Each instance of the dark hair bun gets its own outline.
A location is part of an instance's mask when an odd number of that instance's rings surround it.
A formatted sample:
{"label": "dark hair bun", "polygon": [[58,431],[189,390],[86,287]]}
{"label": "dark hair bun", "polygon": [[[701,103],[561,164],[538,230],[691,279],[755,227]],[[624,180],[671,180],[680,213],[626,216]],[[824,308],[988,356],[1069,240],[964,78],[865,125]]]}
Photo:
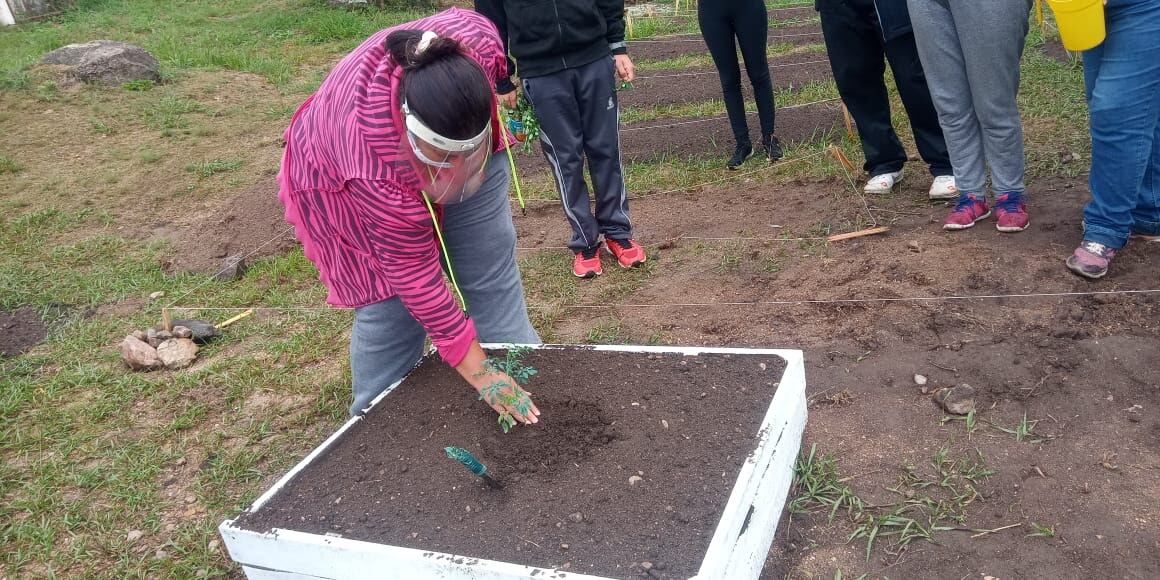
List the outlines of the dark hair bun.
{"label": "dark hair bun", "polygon": [[462,48],[456,40],[445,37],[437,37],[431,40],[423,50],[419,52],[419,46],[425,31],[415,30],[400,30],[390,33],[386,40],[386,47],[392,58],[408,72],[421,68],[450,56],[463,54]]}

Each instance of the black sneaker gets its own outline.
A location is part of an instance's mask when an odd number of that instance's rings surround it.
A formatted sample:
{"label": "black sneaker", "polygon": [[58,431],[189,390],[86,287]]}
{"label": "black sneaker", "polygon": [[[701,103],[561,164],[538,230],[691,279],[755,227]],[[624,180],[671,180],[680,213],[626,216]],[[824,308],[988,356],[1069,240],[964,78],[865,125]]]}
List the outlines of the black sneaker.
{"label": "black sneaker", "polygon": [[727,163],[727,168],[731,170],[737,170],[753,153],[752,145],[748,143],[743,144],[738,144],[733,155]]}
{"label": "black sneaker", "polygon": [[764,140],[762,147],[766,156],[770,162],[775,162],[783,157],[783,152],[779,141],[777,137],[772,135]]}

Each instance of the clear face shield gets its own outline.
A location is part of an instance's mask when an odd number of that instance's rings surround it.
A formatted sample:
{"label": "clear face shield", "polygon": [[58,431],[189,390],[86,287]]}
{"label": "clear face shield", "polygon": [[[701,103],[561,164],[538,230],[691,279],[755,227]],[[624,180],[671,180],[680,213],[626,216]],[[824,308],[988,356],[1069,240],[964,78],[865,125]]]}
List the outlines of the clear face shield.
{"label": "clear face shield", "polygon": [[485,171],[492,149],[492,125],[490,121],[479,134],[467,140],[455,140],[440,135],[428,127],[415,115],[404,101],[403,110],[406,121],[407,137],[421,175],[427,182],[424,192],[432,203],[447,205],[462,202],[479,190],[485,177]]}

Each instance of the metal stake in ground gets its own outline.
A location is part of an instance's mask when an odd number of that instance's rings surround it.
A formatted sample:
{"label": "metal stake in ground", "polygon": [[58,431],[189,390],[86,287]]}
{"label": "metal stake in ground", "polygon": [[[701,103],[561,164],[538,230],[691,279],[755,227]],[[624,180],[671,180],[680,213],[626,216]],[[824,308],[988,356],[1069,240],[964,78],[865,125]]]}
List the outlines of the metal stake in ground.
{"label": "metal stake in ground", "polygon": [[459,462],[469,469],[475,476],[480,477],[491,489],[503,489],[503,484],[489,474],[487,468],[466,449],[455,447],[446,447],[444,450],[446,455],[450,458]]}

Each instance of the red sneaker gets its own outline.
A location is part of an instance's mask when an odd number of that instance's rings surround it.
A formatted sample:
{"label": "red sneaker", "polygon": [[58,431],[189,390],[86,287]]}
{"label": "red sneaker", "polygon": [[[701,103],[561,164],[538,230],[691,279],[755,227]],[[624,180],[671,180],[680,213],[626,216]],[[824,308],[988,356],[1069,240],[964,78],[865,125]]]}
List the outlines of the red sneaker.
{"label": "red sneaker", "polygon": [[1014,233],[1024,231],[1029,225],[1029,218],[1022,195],[1017,193],[996,195],[995,210],[997,217],[997,230],[1005,233]]}
{"label": "red sneaker", "polygon": [[606,248],[615,257],[622,268],[630,268],[638,266],[644,263],[647,259],[644,248],[631,238],[626,240],[608,239]]}
{"label": "red sneaker", "polygon": [[972,197],[967,195],[961,195],[955,207],[945,220],[943,226],[945,230],[962,230],[972,227],[977,222],[990,216],[991,212],[984,199]]}
{"label": "red sneaker", "polygon": [[591,278],[602,274],[602,267],[599,255],[599,245],[594,248],[575,253],[572,269],[572,273],[579,278]]}

